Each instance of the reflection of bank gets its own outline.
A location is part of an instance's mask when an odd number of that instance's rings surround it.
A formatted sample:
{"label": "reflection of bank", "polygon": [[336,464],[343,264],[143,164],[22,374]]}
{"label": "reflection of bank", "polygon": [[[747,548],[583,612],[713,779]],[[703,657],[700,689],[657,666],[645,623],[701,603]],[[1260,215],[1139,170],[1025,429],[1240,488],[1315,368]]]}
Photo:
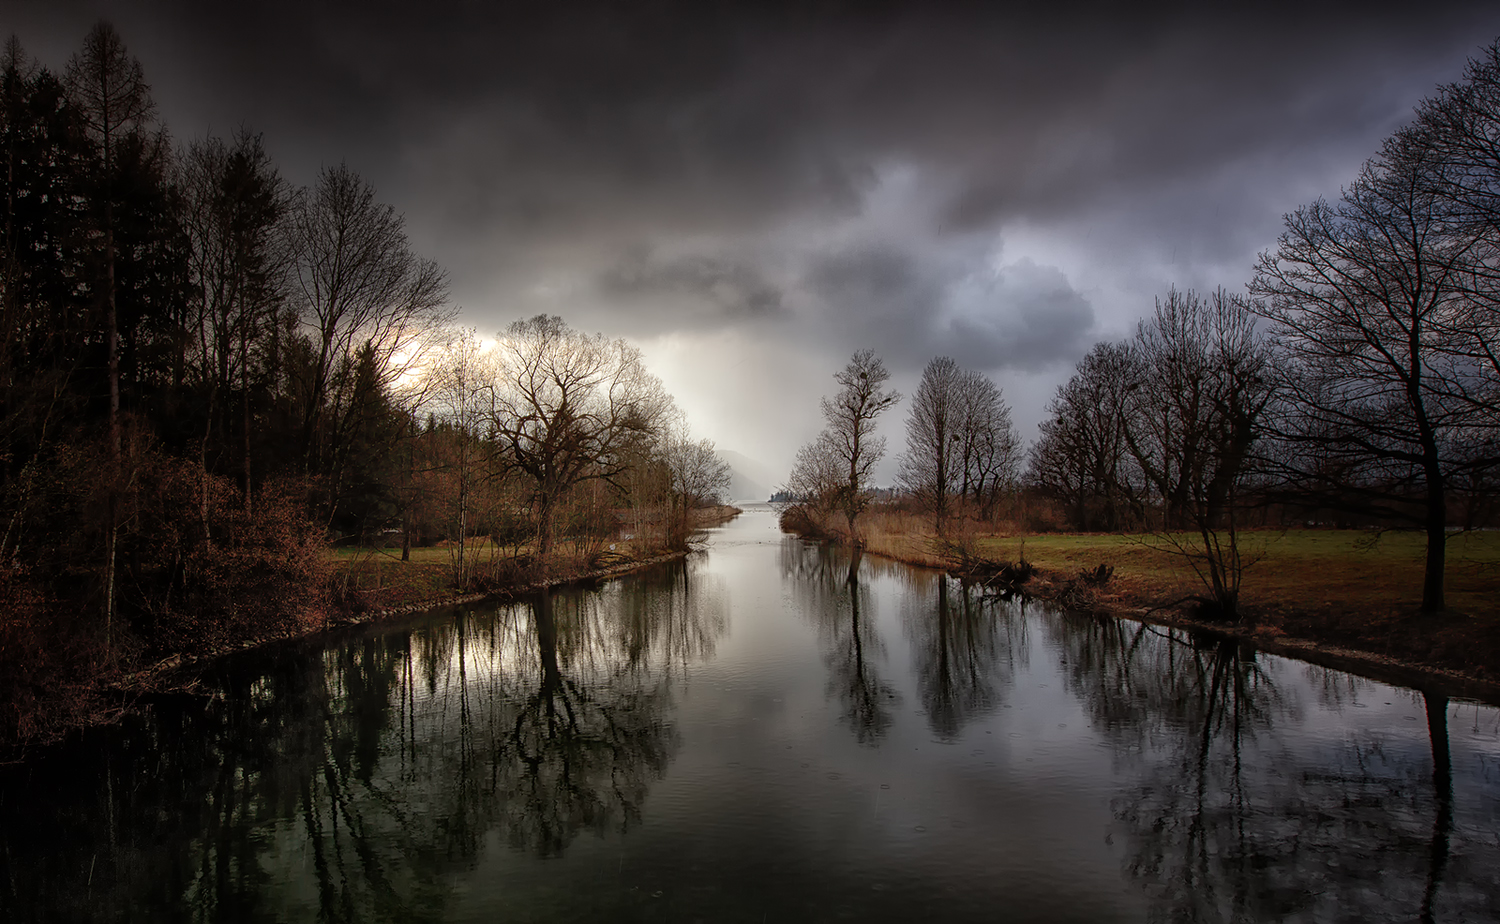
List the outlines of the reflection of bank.
{"label": "reflection of bank", "polygon": [[549,855],[560,854],[579,831],[625,829],[638,820],[650,783],[662,775],[678,742],[675,732],[663,719],[669,703],[665,685],[649,674],[614,671],[613,651],[598,650],[614,635],[596,621],[597,599],[588,595],[539,596],[531,605],[538,667],[535,675],[497,678],[516,685],[501,701],[515,710],[502,709],[501,728],[490,763],[492,794],[503,814],[503,825],[511,843]]}
{"label": "reflection of bank", "polygon": [[980,587],[933,573],[927,582],[914,581],[914,589],[921,588],[907,612],[907,626],[915,644],[916,666],[923,704],[934,733],[947,740],[958,738],[966,724],[996,708],[1000,702],[1000,686],[1012,683],[1015,665],[1025,657],[1025,613],[1013,618],[1010,604],[985,595]]}
{"label": "reflection of bank", "polygon": [[502,608],[494,616],[495,636],[478,685],[485,703],[472,720],[480,734],[441,730],[436,740],[475,738],[484,742],[488,750],[473,762],[487,777],[481,801],[492,805],[510,844],[546,855],[558,855],[581,831],[625,831],[638,821],[651,784],[663,774],[680,741],[670,722],[672,680],[686,666],[710,655],[727,624],[720,600],[698,598],[690,581],[690,565],[677,561],[625,582],[612,582],[593,590],[573,588],[538,596],[527,605]]}
{"label": "reflection of bank", "polygon": [[601,605],[613,608],[619,613],[613,624],[617,637],[616,646],[625,668],[672,679],[694,665],[712,659],[718,640],[727,632],[728,618],[722,576],[698,574],[694,563],[678,558],[633,575],[630,580],[614,582],[602,589]]}
{"label": "reflection of bank", "polygon": [[861,580],[862,554],[856,549],[784,538],[779,556],[783,578],[791,581],[804,601],[801,610],[817,620],[825,663],[829,672],[827,692],[838,697],[843,718],[861,744],[877,745],[893,723],[892,708],[900,702],[897,693],[879,674],[879,665],[885,658],[885,645],[871,620],[873,604],[868,586]]}
{"label": "reflection of bank", "polygon": [[454,884],[495,839],[531,853],[558,855],[582,832],[626,831],[640,818],[649,790],[677,752],[670,676],[695,652],[710,651],[724,628],[723,610],[698,608],[684,571],[662,577],[656,590],[673,599],[632,607],[621,583],[593,591],[573,589],[488,611],[473,609],[404,633],[371,633],[337,648],[298,645],[219,681],[225,694],[157,710],[147,734],[152,746],[90,753],[89,774],[29,786],[31,809],[9,788],[0,804],[0,851],[8,875],[0,878],[0,917],[20,920],[57,914],[72,920],[116,919],[122,907],[154,918],[366,921],[441,919]]}
{"label": "reflection of bank", "polygon": [[[1152,896],[1156,918],[1174,920],[1430,920],[1443,902],[1453,820],[1451,762],[1447,754],[1446,701],[1440,694],[1427,696],[1430,747],[1416,752],[1393,741],[1332,736],[1312,747],[1283,743],[1276,731],[1282,719],[1297,720],[1303,705],[1276,684],[1254,650],[1237,642],[1085,617],[1065,617],[1054,625],[1068,657],[1072,689],[1092,708],[1096,728],[1115,740],[1117,752],[1139,755],[1141,781],[1115,800],[1115,814],[1128,837],[1125,869]],[[1447,909],[1492,907],[1492,900],[1473,892],[1452,896]]]}
{"label": "reflection of bank", "polygon": [[801,609],[817,620],[829,675],[828,691],[838,696],[844,717],[861,743],[877,744],[893,722],[892,710],[900,697],[878,673],[886,648],[873,621],[873,598],[868,585],[869,572],[896,574],[902,589],[904,622],[914,645],[920,695],[933,731],[947,740],[958,736],[966,724],[999,705],[999,686],[1011,682],[1015,665],[1025,657],[1025,619],[1012,617],[1013,606],[984,595],[979,587],[962,584],[943,575],[860,554],[844,546],[786,538],[780,548],[780,570],[803,599]]}

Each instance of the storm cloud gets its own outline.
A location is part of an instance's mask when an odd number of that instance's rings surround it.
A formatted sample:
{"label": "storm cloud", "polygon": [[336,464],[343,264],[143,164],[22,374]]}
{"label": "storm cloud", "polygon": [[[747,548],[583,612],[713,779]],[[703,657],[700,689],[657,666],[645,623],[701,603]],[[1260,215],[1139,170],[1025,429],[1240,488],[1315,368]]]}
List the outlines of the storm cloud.
{"label": "storm cloud", "polygon": [[178,140],[247,127],[260,132],[287,178],[309,184],[322,166],[345,160],[405,215],[415,245],[448,269],[464,324],[488,331],[538,311],[643,343],[700,432],[776,467],[816,428],[816,400],[853,349],[875,347],[907,390],[929,358],[942,354],[998,377],[1022,425],[1033,427],[1052,390],[1096,339],[1126,335],[1167,286],[1243,289],[1256,253],[1273,245],[1284,213],[1317,196],[1334,196],[1421,98],[1460,74],[1465,58],[1500,35],[1500,10],[1493,3],[1256,5],[1235,11],[1204,4],[1086,4],[1050,13],[962,3],[330,3],[48,2],[12,0],[0,20],[36,58],[59,70],[96,17],[111,18],[145,68],[164,119]]}
{"label": "storm cloud", "polygon": [[628,305],[642,322],[653,316],[671,330],[693,325],[694,321],[711,324],[774,317],[782,314],[782,293],[755,263],[701,254],[691,254],[672,257],[635,253],[606,268],[597,278],[600,299]]}

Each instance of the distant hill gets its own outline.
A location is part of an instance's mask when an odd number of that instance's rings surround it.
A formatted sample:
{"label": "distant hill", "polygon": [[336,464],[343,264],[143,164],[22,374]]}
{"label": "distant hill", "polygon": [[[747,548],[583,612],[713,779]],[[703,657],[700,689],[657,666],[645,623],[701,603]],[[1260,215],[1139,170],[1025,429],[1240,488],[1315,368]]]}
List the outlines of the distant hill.
{"label": "distant hill", "polygon": [[726,449],[717,449],[718,456],[731,466],[731,483],[728,493],[731,500],[739,500],[763,502],[768,499],[778,479],[765,464],[735,451]]}

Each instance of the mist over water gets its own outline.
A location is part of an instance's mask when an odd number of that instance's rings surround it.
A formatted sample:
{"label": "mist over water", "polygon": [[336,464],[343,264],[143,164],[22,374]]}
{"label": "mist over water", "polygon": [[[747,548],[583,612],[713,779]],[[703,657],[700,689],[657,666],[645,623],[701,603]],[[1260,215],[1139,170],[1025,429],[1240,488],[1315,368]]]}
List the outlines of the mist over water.
{"label": "mist over water", "polygon": [[782,536],[765,506],[711,532],[707,553],[634,576],[517,602],[482,604],[233,658],[212,667],[197,694],[160,702],[147,714],[0,773],[0,919],[145,921],[814,920],[1478,920],[1500,918],[1500,710],[1256,653],[1241,645],[990,598],[939,575]]}

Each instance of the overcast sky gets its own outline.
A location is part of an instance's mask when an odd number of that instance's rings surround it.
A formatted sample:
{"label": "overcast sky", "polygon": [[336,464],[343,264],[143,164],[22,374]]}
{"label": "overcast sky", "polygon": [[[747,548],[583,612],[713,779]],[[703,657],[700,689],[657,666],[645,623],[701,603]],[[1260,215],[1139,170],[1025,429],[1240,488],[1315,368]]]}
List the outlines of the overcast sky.
{"label": "overcast sky", "polygon": [[[87,2],[4,0],[0,25],[43,63],[60,71],[95,19],[109,18],[142,64],[165,122],[178,142],[246,127],[261,132],[285,177],[310,184],[322,167],[344,160],[405,216],[414,247],[446,267],[463,324],[490,335],[513,320],[543,312],[639,344],[699,434],[766,464],[778,478],[819,427],[818,400],[853,350],[874,347],[908,394],[928,360],[944,354],[996,378],[1028,442],[1054,389],[1095,341],[1125,337],[1167,287],[1243,290],[1256,254],[1274,245],[1285,212],[1341,188],[1419,100],[1460,75],[1466,59],[1500,36],[1500,4],[1295,4],[1225,13],[1217,4],[1097,4],[1018,14],[987,4],[639,2],[555,3]],[[904,404],[886,421],[893,458],[903,438]]]}

